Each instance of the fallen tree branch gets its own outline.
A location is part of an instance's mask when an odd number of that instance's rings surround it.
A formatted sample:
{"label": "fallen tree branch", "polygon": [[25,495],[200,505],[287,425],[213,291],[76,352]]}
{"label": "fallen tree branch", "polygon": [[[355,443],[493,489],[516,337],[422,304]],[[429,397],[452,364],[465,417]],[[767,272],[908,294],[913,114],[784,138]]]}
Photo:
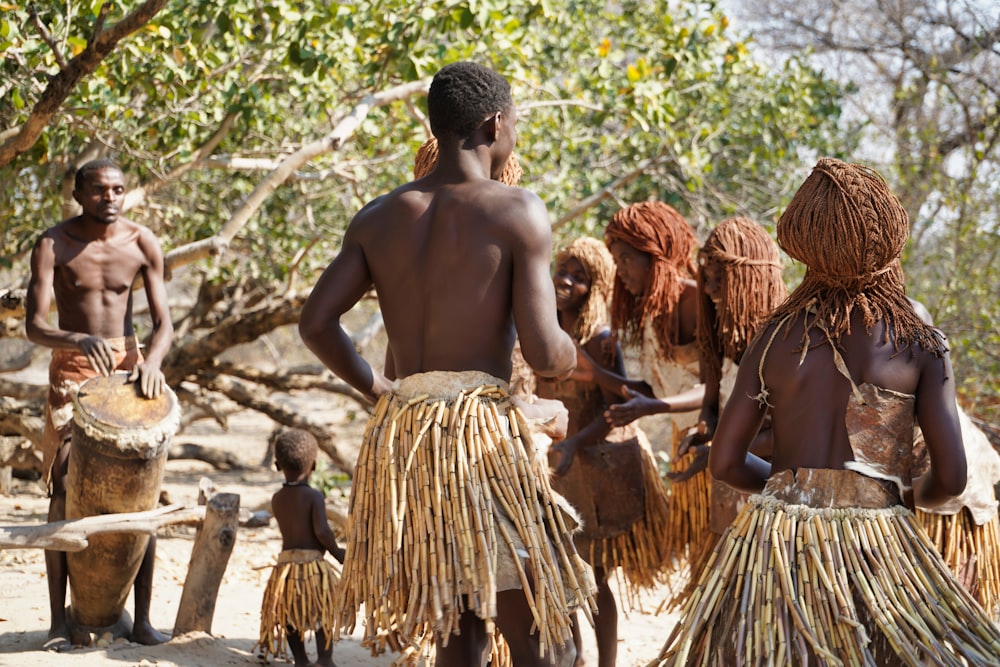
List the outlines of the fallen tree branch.
{"label": "fallen tree branch", "polygon": [[[143,512],[108,514],[28,526],[0,526],[0,549],[37,548],[70,552],[77,552],[87,548],[89,536],[106,533],[133,532],[153,534],[166,525],[197,525],[205,520],[205,507],[187,507],[180,505],[172,505]],[[252,519],[252,512],[241,510],[240,517],[241,523]]]}
{"label": "fallen tree branch", "polygon": [[315,373],[302,372],[302,370],[273,373],[265,373],[257,368],[223,361],[215,364],[214,369],[220,373],[257,383],[278,391],[287,392],[299,390],[320,390],[345,396],[356,401],[367,411],[371,411],[372,405],[369,399],[346,383],[336,381],[334,376],[324,368],[318,367]]}
{"label": "fallen tree branch", "polygon": [[212,372],[201,374],[199,381],[206,388],[224,395],[237,403],[266,415],[276,422],[289,427],[300,428],[310,432],[317,438],[320,447],[329,457],[336,468],[353,478],[353,463],[344,458],[337,447],[329,424],[318,422],[271,399],[269,392],[257,386],[238,381],[228,376]]}

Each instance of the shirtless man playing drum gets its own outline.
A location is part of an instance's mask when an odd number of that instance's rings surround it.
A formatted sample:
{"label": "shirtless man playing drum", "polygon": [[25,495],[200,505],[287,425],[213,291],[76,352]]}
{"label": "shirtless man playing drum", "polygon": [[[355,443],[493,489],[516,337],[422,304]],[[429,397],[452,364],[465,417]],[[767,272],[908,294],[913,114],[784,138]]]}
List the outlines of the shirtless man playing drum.
{"label": "shirtless man playing drum", "polygon": [[[166,389],[165,379],[160,367],[171,343],[173,331],[166,297],[163,254],[158,241],[150,230],[120,216],[126,190],[124,174],[117,165],[104,159],[86,163],[76,172],[74,195],[83,212],[50,228],[41,235],[31,254],[31,274],[26,305],[26,333],[30,341],[53,349],[43,448],[45,476],[51,490],[49,522],[65,519],[66,497],[65,478],[68,464],[73,396],[82,381],[117,370],[129,370],[146,398],[159,397]],[[71,648],[65,605],[67,586],[66,554],[60,551],[45,551],[52,623],[44,649],[63,652]],[[149,615],[156,538],[152,536],[135,581],[135,617],[131,640],[149,645],[169,639],[150,625]],[[141,274],[154,327],[146,355],[140,355],[134,333],[132,313],[132,284]],[[57,324],[47,321],[53,298],[58,312]]]}

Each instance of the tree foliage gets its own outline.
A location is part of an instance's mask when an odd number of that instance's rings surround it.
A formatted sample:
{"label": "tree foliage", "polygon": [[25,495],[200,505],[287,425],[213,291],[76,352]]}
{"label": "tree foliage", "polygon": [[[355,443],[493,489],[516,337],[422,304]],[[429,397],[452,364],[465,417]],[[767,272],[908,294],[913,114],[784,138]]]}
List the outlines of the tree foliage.
{"label": "tree foliage", "polygon": [[987,422],[1000,423],[1000,199],[1000,13],[994,3],[977,0],[903,1],[878,4],[853,0],[831,3],[809,0],[778,0],[764,4],[746,3],[740,5],[764,45],[787,55],[815,54],[810,60],[852,92],[844,98],[846,115],[866,124],[857,159],[876,165],[889,180],[911,218],[911,240],[903,259],[913,296],[925,303],[940,328],[949,336],[963,403]]}
{"label": "tree foliage", "polygon": [[[36,141],[0,167],[0,203],[5,211],[0,259],[12,268],[10,288],[23,281],[26,251],[39,231],[70,213],[68,176],[80,162],[105,154],[120,161],[132,182],[128,215],[158,232],[175,270],[194,259],[185,276],[196,279],[192,298],[175,306],[179,337],[169,363],[191,402],[201,390],[267,410],[250,389],[267,383],[246,369],[219,368],[218,356],[229,347],[293,321],[316,273],[336,253],[343,229],[361,204],[409,179],[416,149],[429,136],[422,94],[429,76],[445,63],[468,58],[494,66],[511,80],[521,112],[518,152],[526,173],[522,184],[538,192],[550,207],[559,240],[599,231],[621,202],[657,197],[684,211],[702,231],[736,212],[770,223],[813,154],[849,154],[853,130],[841,126],[838,86],[796,58],[774,68],[763,65],[714,3],[478,0],[367,0],[350,3],[237,0],[172,0],[115,47],[67,96]],[[9,9],[0,20],[2,64],[0,142],[30,124],[52,81],[86,50],[101,24],[120,24],[140,3],[96,1],[88,5],[58,1]],[[210,252],[182,252],[208,240]],[[246,386],[243,392],[233,389],[233,377]]]}

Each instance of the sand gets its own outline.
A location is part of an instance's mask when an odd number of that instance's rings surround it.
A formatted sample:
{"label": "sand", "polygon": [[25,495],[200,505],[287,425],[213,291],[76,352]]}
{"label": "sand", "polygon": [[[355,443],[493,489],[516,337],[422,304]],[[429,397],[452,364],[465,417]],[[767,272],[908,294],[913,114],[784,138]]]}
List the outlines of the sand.
{"label": "sand", "polygon": [[[241,528],[218,597],[210,633],[188,633],[160,646],[146,647],[120,639],[106,647],[79,648],[60,654],[41,651],[49,624],[48,600],[43,555],[40,549],[0,550],[0,665],[55,667],[152,665],[184,667],[259,664],[263,662],[254,649],[258,633],[260,603],[271,563],[280,549],[280,533],[274,523],[260,528]],[[210,478],[219,492],[239,493],[242,507],[254,510],[267,508],[270,497],[283,480],[275,470],[260,467],[274,423],[258,413],[244,412],[231,418],[228,432],[209,422],[199,422],[175,437],[175,441],[213,446],[230,452],[252,468],[240,471],[218,471],[202,461],[168,460],[163,488],[174,504],[197,505],[198,485],[203,476]],[[160,631],[170,633],[174,624],[196,532],[192,527],[168,527],[159,532],[151,620]],[[668,593],[666,588],[649,592],[642,600],[645,610],[620,613],[618,663],[622,667],[642,666],[655,657],[677,619],[675,615],[652,613]],[[38,482],[18,481],[12,495],[0,496],[0,526],[44,524],[48,502]],[[339,667],[392,665],[393,654],[374,657],[359,643],[360,630],[335,645],[333,656]],[[590,666],[598,663],[591,628],[584,626],[585,660]],[[345,439],[358,438],[360,423],[345,432]],[[292,664],[290,659],[269,659],[275,664]],[[316,655],[310,638],[309,655]],[[125,608],[132,613],[131,596]]]}

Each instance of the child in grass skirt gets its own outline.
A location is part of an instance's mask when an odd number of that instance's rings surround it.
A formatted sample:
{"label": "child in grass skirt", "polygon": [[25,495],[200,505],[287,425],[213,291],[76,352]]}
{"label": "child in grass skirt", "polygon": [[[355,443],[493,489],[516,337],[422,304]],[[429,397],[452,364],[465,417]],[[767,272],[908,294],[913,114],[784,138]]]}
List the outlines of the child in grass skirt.
{"label": "child in grass skirt", "polygon": [[336,569],[324,556],[327,551],[342,564],[345,552],[337,543],[326,516],[324,496],[320,491],[309,486],[308,480],[316,465],[318,443],[311,433],[299,429],[288,429],[281,432],[275,442],[275,467],[284,473],[286,480],[272,498],[272,511],[282,535],[282,549],[267,584],[262,602],[259,646],[264,655],[284,655],[286,642],[298,666],[313,664],[308,658],[304,643],[306,632],[315,631],[317,649],[317,666],[332,667],[332,630],[334,626],[333,598],[339,579]]}

